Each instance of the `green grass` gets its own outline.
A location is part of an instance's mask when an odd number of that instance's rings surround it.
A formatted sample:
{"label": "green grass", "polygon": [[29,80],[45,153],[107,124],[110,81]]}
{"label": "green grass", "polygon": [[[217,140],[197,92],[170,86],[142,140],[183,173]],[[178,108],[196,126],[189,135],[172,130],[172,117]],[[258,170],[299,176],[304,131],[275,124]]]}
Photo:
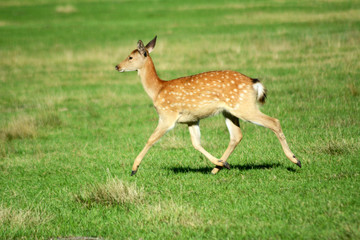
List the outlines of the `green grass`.
{"label": "green grass", "polygon": [[[67,238],[84,236],[112,239],[360,239],[360,112],[359,100],[360,84],[360,1],[354,1],[162,1],[57,1],[44,0],[24,1],[2,0],[0,4],[0,239],[34,239]],[[169,79],[210,70],[231,69],[262,80],[268,90],[268,101],[262,108],[263,112],[280,120],[291,149],[302,162],[303,168],[299,169],[285,157],[275,136],[270,130],[247,123],[241,123],[244,139],[229,159],[232,170],[223,170],[213,177],[211,163],[193,148],[186,126],[179,125],[160,140],[147,154],[136,176],[130,177],[132,163],[157,125],[157,116],[150,100],[143,89],[136,73],[118,73],[113,68],[136,47],[137,40],[141,39],[146,43],[157,34],[159,39],[152,56],[160,78]],[[223,118],[219,116],[201,121],[203,147],[219,158],[225,150],[229,139]]]}

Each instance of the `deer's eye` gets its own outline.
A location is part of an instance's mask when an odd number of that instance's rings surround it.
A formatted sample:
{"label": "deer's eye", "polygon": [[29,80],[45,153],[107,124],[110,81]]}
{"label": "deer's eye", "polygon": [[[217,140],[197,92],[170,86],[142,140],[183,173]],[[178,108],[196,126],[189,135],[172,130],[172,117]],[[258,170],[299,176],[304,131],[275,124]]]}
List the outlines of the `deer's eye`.
{"label": "deer's eye", "polygon": [[130,60],[132,60],[134,58],[130,56],[129,59]]}

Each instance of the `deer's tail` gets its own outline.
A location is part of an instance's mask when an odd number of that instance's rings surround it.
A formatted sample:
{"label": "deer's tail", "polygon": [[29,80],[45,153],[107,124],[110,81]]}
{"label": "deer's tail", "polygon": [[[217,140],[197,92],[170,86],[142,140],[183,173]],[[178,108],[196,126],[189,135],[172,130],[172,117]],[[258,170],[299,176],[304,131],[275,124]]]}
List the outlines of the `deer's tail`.
{"label": "deer's tail", "polygon": [[265,102],[267,91],[263,84],[257,79],[252,79],[253,85],[253,89],[254,89],[256,93],[256,97],[257,101],[261,103],[262,104],[266,103]]}

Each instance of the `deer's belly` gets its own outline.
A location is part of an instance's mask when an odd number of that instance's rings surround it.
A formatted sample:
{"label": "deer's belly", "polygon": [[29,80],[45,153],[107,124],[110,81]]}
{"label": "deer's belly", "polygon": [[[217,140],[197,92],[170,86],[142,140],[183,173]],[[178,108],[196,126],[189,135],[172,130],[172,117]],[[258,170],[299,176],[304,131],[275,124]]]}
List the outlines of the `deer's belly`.
{"label": "deer's belly", "polygon": [[221,113],[224,109],[223,108],[215,107],[204,107],[202,108],[197,108],[189,110],[190,109],[185,109],[179,113],[178,123],[185,123],[196,122],[200,120],[201,119]]}

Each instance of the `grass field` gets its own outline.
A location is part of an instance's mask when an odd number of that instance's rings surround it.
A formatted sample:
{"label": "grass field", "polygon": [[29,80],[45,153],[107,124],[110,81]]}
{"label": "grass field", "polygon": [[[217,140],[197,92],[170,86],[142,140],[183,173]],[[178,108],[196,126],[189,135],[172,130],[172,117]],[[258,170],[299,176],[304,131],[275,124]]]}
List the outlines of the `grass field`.
{"label": "grass field", "polygon": [[[106,239],[360,239],[360,81],[360,1],[191,1],[122,1],[0,0],[0,239],[47,239],[83,237],[94,237]],[[180,124],[160,140],[147,154],[136,176],[130,177],[132,163],[157,125],[157,115],[135,72],[118,74],[114,69],[136,46],[137,40],[150,41],[156,34],[158,38],[156,49],[151,53],[160,78],[169,79],[211,70],[231,69],[262,80],[268,91],[267,103],[261,108],[263,112],[280,120],[291,149],[302,162],[301,169],[287,160],[276,137],[270,130],[247,123],[241,123],[244,139],[229,159],[232,170],[222,170],[216,175],[211,175],[212,164],[192,147],[187,127]],[[203,147],[219,158],[227,147],[229,137],[222,115],[201,121]]]}

